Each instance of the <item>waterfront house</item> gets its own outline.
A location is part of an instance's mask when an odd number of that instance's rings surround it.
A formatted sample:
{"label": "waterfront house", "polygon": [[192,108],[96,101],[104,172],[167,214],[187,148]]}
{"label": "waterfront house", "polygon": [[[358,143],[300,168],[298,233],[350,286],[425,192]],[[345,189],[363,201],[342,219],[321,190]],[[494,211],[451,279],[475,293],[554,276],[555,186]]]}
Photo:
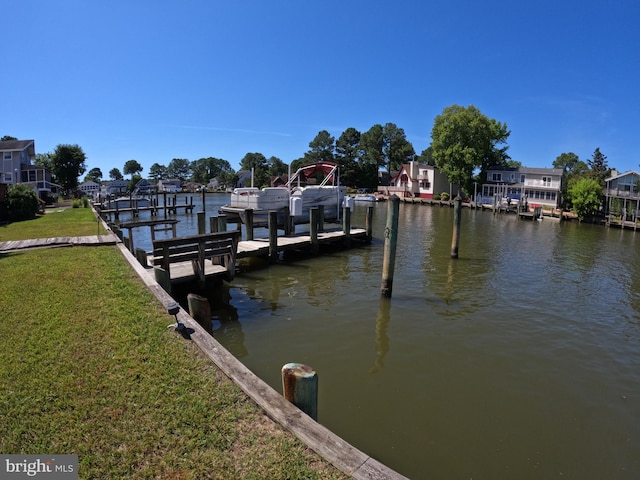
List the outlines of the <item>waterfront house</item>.
{"label": "waterfront house", "polygon": [[610,177],[605,179],[605,213],[607,217],[607,221],[611,221],[611,216],[615,216],[621,218],[625,221],[636,222],[638,217],[638,211],[640,208],[640,172],[632,170],[620,174],[616,170],[612,170]]}
{"label": "waterfront house", "polygon": [[162,179],[157,182],[157,189],[159,192],[163,192],[176,193],[182,191],[182,188],[180,179]]}
{"label": "waterfront house", "polygon": [[486,183],[482,184],[480,203],[494,204],[494,195],[498,195],[500,202],[506,199],[516,202],[520,199],[526,199],[529,206],[544,206],[554,208],[559,206],[561,199],[561,190],[563,174],[563,169],[547,168],[536,168],[520,167],[516,168],[502,167],[490,167],[487,172]]}
{"label": "waterfront house", "polygon": [[0,183],[11,184],[16,184],[20,183],[28,185],[38,194],[38,198],[44,201],[50,200],[58,196],[60,187],[56,184],[52,182],[52,176],[49,170],[41,166],[37,166],[32,163],[35,158],[35,144],[34,140],[9,140],[0,142]]}
{"label": "waterfront house", "polygon": [[113,180],[102,185],[101,190],[101,196],[105,197],[108,196],[113,197],[117,197],[126,194],[128,191],[128,182],[124,180]]}
{"label": "waterfront house", "polygon": [[440,194],[444,192],[450,194],[457,193],[457,188],[449,182],[446,176],[440,172],[436,167],[411,161],[409,164],[403,164],[398,172],[392,172],[387,186],[382,185],[378,187],[378,192],[387,195],[396,195],[400,197],[408,197],[433,198],[433,194]]}
{"label": "waterfront house", "polygon": [[78,189],[82,192],[88,197],[93,198],[97,198],[101,188],[100,184],[90,180],[85,181],[78,186]]}

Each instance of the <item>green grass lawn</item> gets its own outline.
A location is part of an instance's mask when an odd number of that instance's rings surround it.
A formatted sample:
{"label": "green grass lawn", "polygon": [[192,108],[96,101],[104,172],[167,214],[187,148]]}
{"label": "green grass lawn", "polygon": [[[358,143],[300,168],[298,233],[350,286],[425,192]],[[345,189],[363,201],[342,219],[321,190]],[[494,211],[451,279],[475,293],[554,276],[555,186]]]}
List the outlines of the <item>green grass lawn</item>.
{"label": "green grass lawn", "polygon": [[[151,478],[190,479],[347,478],[273,422],[202,354],[196,346],[167,327],[172,320],[114,247],[73,247],[0,254],[0,310],[3,319],[0,340],[0,451],[7,454],[79,454],[81,479]],[[91,220],[88,209],[70,209],[32,221],[49,231],[49,217],[69,214],[73,220],[64,225],[64,235]]]}
{"label": "green grass lawn", "polygon": [[53,208],[47,209],[47,213],[34,219],[0,225],[0,242],[36,238],[48,238],[68,236],[84,236],[102,234],[106,233],[105,229],[98,221],[92,209],[88,208]]}

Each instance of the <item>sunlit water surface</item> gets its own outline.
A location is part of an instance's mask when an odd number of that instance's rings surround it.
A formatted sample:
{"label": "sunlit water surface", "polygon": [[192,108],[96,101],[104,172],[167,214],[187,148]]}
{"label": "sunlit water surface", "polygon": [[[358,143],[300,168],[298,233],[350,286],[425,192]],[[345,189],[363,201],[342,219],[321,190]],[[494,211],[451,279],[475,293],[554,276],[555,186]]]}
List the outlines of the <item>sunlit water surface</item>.
{"label": "sunlit water surface", "polygon": [[[393,294],[390,302],[380,299],[383,239],[388,204],[375,205],[373,245],[347,251],[333,251],[312,259],[299,259],[267,268],[242,271],[230,285],[230,306],[214,309],[214,336],[262,379],[281,392],[281,366],[292,361],[308,364],[319,373],[319,421],[356,447],[405,475],[417,479],[539,479],[544,478],[635,479],[640,477],[640,264],[637,233],[575,223],[517,221],[514,215],[493,215],[488,212],[463,210],[459,259],[450,259],[453,213],[449,208],[401,204]],[[183,232],[196,233],[195,215],[180,216]],[[207,203],[208,216],[227,198],[212,196]],[[364,226],[364,207],[356,205],[353,225]],[[136,242],[151,248],[144,234]]]}

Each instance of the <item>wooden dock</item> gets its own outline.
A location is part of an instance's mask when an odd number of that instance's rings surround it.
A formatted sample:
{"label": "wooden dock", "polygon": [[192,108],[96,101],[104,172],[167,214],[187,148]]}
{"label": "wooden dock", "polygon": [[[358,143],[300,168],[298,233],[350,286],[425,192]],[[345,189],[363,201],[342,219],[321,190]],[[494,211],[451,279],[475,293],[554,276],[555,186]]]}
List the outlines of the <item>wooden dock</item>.
{"label": "wooden dock", "polygon": [[[370,242],[370,238],[366,229],[352,228],[348,235],[341,229],[332,229],[317,233],[317,245],[313,240],[309,231],[288,236],[278,236],[276,252],[272,252],[270,238],[260,238],[238,242],[237,246],[236,259],[256,257],[271,257],[273,262],[281,252],[290,251],[300,251],[313,255],[316,248],[322,245],[332,245],[346,248]],[[176,283],[188,282],[198,280],[192,261],[171,263],[170,283]],[[225,279],[229,275],[228,268],[222,265],[206,261],[202,270],[205,279]],[[147,266],[154,265],[154,257],[152,253],[147,255]]]}
{"label": "wooden dock", "polygon": [[[342,229],[336,229],[326,230],[317,234],[317,239],[318,245],[332,245],[348,246],[349,241],[354,241],[363,243],[368,241],[367,232],[365,229],[352,228],[348,237]],[[296,250],[311,251],[313,247],[311,234],[307,232],[286,236],[281,236],[277,237],[277,252]],[[241,258],[267,256],[270,254],[270,242],[269,238],[259,238],[257,239],[241,241],[238,246],[237,258]]]}
{"label": "wooden dock", "polygon": [[83,236],[75,237],[58,237],[20,240],[0,242],[0,252],[5,252],[35,248],[57,247],[80,246],[114,245],[120,241],[114,234],[106,234],[104,235]]}

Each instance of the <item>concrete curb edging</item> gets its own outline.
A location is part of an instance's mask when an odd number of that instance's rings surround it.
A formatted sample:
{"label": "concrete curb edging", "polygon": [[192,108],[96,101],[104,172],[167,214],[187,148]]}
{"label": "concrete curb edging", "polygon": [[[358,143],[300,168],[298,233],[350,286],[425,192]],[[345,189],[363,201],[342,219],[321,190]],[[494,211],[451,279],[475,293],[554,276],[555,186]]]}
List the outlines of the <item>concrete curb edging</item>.
{"label": "concrete curb edging", "polygon": [[[178,315],[178,320],[195,331],[191,336],[192,341],[235,383],[274,420],[292,433],[305,444],[337,468],[359,480],[381,480],[386,479],[399,480],[407,478],[382,464],[351,445],[320,424],[316,422],[277,392],[265,382],[259,378],[223,347],[196,322],[188,313],[181,309]],[[175,301],[155,280],[121,242],[117,246],[125,258],[145,284],[163,306]]]}

